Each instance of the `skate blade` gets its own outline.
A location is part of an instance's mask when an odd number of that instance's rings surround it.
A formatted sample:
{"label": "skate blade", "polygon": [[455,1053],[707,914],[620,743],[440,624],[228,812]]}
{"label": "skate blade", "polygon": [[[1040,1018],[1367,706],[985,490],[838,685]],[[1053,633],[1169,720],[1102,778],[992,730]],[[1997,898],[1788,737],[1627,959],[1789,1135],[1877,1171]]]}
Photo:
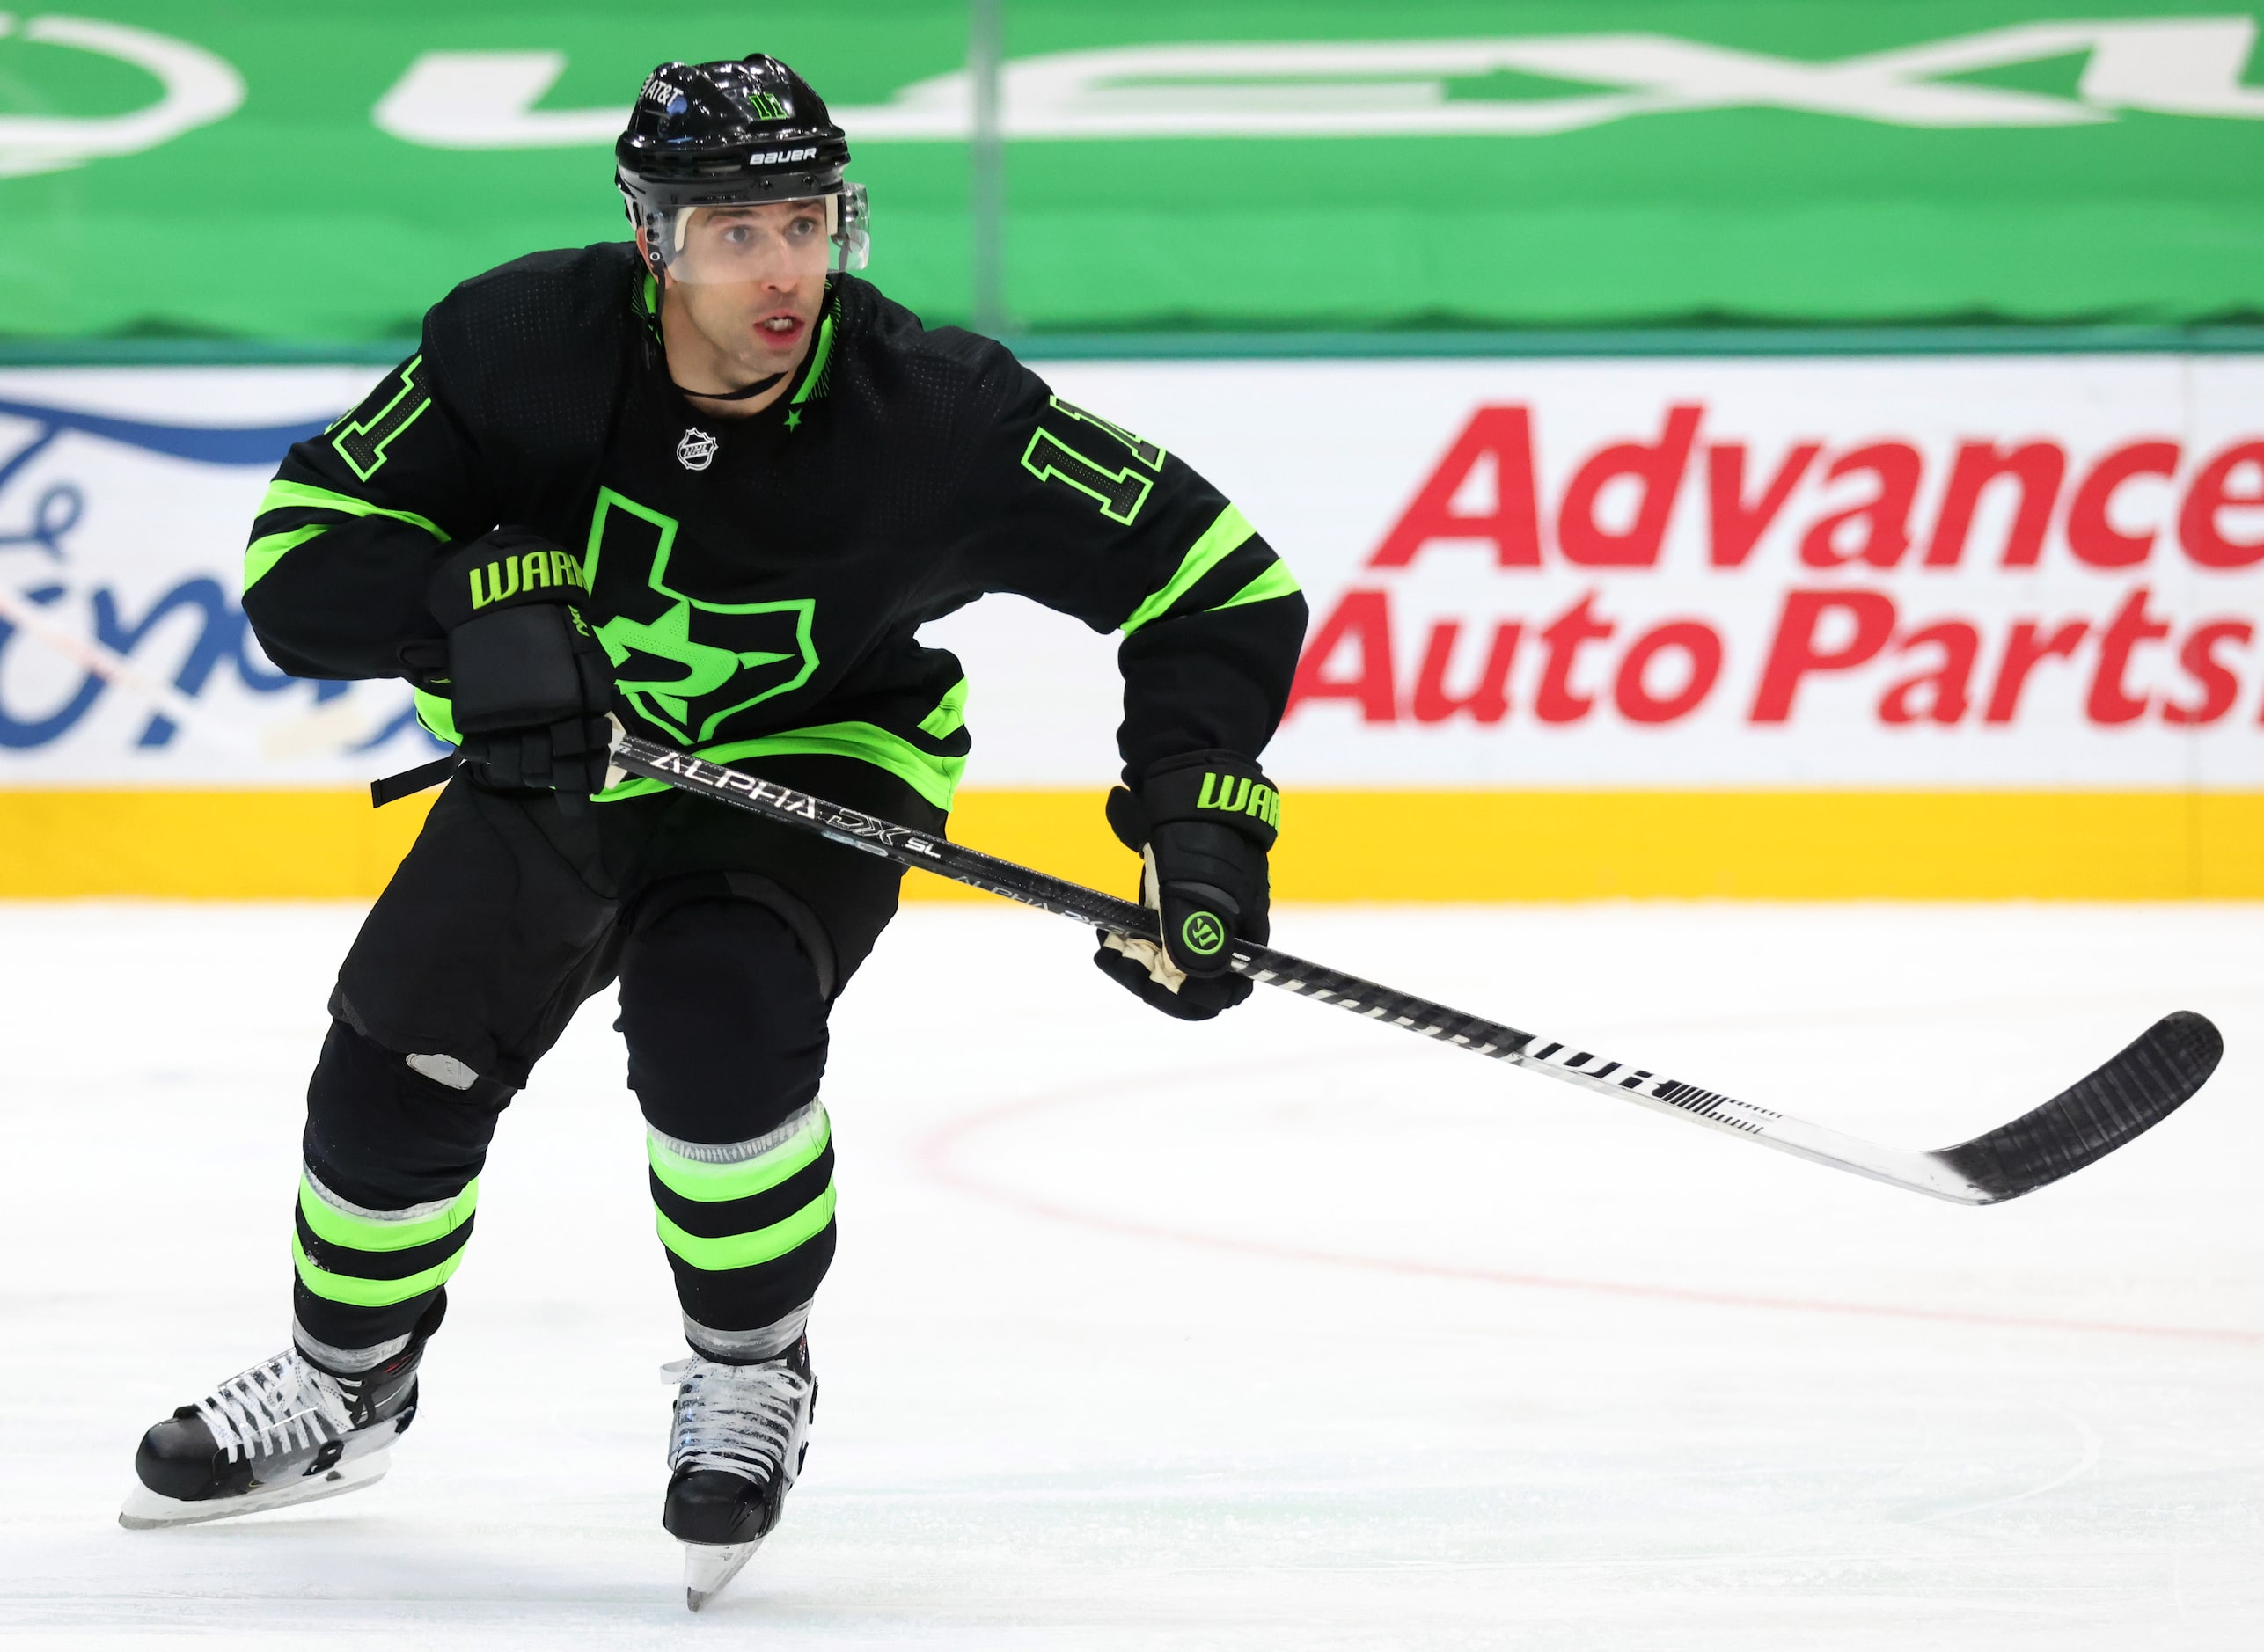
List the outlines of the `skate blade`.
{"label": "skate blade", "polygon": [[153,1530],[202,1523],[341,1496],[369,1487],[383,1477],[389,1468],[388,1452],[379,1451],[342,1463],[319,1476],[260,1489],[238,1497],[197,1502],[171,1499],[138,1484],[132,1488],[119,1516],[120,1525],[130,1530]]}
{"label": "skate blade", "polygon": [[685,1579],[687,1609],[697,1612],[739,1572],[758,1546],[760,1539],[751,1542],[718,1545],[685,1543]]}

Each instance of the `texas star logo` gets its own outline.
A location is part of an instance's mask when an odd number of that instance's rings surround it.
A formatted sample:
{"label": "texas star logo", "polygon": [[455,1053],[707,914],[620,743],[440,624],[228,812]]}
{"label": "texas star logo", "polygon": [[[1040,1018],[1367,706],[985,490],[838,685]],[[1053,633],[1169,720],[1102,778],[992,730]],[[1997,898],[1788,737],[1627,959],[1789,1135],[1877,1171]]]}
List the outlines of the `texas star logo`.
{"label": "texas star logo", "polygon": [[[803,687],[817,671],[819,661],[814,636],[815,599],[803,596],[730,603],[693,595],[672,584],[671,565],[681,550],[678,521],[601,486],[592,519],[583,577],[592,591],[603,588],[612,617],[594,629],[612,668],[615,687],[628,706],[682,745],[702,745],[723,736],[724,727],[744,712]],[[694,567],[681,576],[687,585],[701,585],[697,554],[687,554]]]}
{"label": "texas star logo", "polygon": [[696,471],[703,471],[709,467],[719,445],[717,438],[696,428],[687,428],[676,448],[676,457],[686,470]]}

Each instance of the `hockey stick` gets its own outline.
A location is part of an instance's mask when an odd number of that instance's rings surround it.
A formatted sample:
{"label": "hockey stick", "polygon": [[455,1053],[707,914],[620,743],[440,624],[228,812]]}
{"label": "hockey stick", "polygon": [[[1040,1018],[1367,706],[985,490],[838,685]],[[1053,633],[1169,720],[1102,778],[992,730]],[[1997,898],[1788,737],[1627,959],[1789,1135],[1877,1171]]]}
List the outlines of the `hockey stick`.
{"label": "hockey stick", "polygon": [[[2033,1111],[1972,1140],[1930,1152],[1877,1144],[1475,1016],[1266,947],[1235,942],[1231,966],[1249,978],[1831,1166],[1956,1202],[1984,1205],[2016,1197],[2082,1169],[2153,1126],[2200,1089],[2223,1055],[2222,1037],[2209,1020],[2188,1011],[2167,1015],[2111,1060]],[[611,761],[619,773],[638,775],[1101,929],[1125,935],[1152,935],[1155,914],[1130,903],[626,734],[617,722]]]}

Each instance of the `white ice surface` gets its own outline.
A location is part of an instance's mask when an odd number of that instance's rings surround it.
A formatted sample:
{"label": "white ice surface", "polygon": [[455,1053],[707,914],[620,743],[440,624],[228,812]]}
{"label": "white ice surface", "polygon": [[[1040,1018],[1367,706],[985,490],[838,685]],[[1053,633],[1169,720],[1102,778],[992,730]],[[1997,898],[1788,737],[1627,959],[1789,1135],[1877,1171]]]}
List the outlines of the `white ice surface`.
{"label": "white ice surface", "polygon": [[1167,1023],[1094,976],[1069,925],[1002,908],[912,908],[841,1005],[828,1091],[840,1153],[841,1252],[812,1327],[823,1391],[809,1471],[780,1533],[707,1614],[688,1618],[659,1514],[667,1393],[655,1369],[681,1350],[609,1005],[593,1003],[503,1122],[419,1420],[378,1488],[319,1507],[171,1532],[127,1533],[113,1523],[142,1427],[282,1342],[299,1100],[352,910],[93,905],[1,907],[0,1634],[9,1644],[123,1648],[194,1634],[229,1647],[977,1648],[2106,1648],[2264,1646],[2264,915],[2253,908],[1617,906],[1286,911],[1284,947],[1836,1126],[1917,1145],[1957,1139],[2035,1104],[2175,1006],[2216,1017],[2231,1053],[2198,1100],[2117,1157],[2020,1203],[1967,1210],[1827,1171],[1274,993],[1205,1028]]}

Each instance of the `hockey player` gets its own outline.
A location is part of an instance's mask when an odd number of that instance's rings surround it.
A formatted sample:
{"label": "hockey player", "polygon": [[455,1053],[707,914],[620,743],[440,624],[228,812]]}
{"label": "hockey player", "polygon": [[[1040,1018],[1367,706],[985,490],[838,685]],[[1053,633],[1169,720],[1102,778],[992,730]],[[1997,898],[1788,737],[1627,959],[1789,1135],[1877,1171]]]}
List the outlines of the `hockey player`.
{"label": "hockey player", "polygon": [[480,1173],[497,1117],[585,999],[617,980],[630,1081],[648,1123],[651,1188],[692,1352],[679,1363],[663,1525],[685,1543],[688,1602],[697,1608],[773,1527],[801,1466],[816,1392],[804,1325],[834,1248],[833,1145],[820,1090],[830,1009],[894,912],[900,874],[887,862],[636,779],[605,788],[606,720],[874,813],[940,832],[969,749],[959,662],[915,640],[918,627],[991,591],[1017,592],[1122,637],[1124,785],[1106,802],[1110,826],[1144,860],[1155,936],[1104,938],[1095,961],[1151,1005],[1187,1020],[1213,1016],[1250,990],[1226,965],[1226,935],[1265,939],[1272,819],[1218,807],[1264,780],[1257,760],[1281,714],[1307,614],[1294,579],[1233,505],[1163,447],[1062,399],[993,340],[921,322],[851,273],[867,262],[867,201],[823,101],[785,64],[761,55],[654,71],[615,150],[634,241],[531,255],[462,284],[427,314],[420,350],[328,431],[292,449],[262,505],[245,557],[245,609],[272,659],[308,677],[407,677],[428,728],[461,748],[459,766],[342,963],[309,1095],[297,1208],[291,1345],[147,1431],[124,1524],[167,1526],[335,1495],[374,1481],[417,1408],[417,1372],[473,1226]]}

